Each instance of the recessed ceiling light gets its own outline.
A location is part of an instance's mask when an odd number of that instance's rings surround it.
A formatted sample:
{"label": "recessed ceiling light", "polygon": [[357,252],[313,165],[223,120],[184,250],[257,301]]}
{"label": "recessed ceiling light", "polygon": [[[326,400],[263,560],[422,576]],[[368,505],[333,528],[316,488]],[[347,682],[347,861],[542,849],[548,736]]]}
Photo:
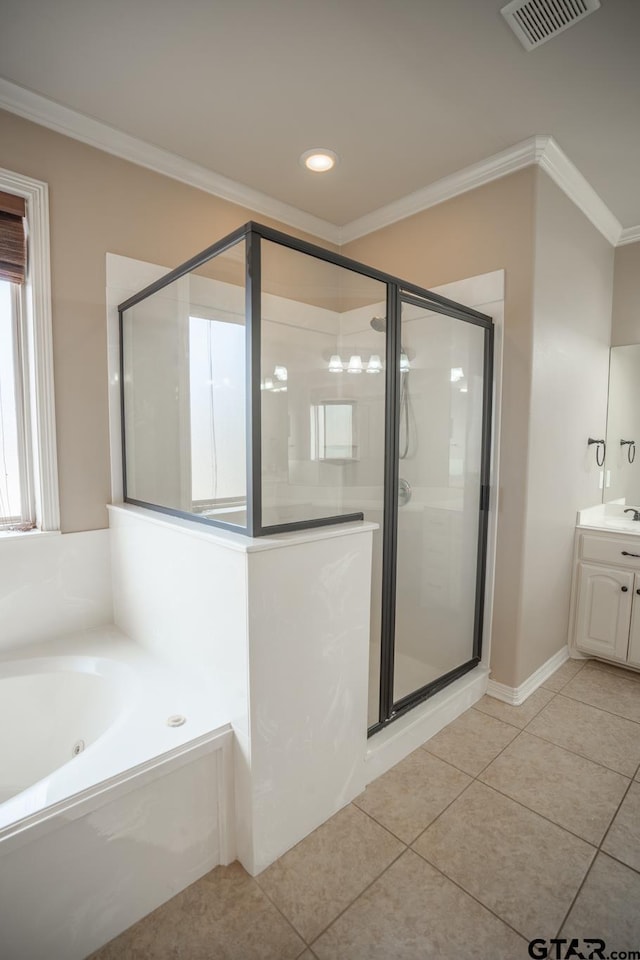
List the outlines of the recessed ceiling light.
{"label": "recessed ceiling light", "polygon": [[300,163],[312,172],[326,172],[332,169],[336,164],[338,160],[337,154],[330,150],[323,148],[315,148],[306,151],[300,156]]}

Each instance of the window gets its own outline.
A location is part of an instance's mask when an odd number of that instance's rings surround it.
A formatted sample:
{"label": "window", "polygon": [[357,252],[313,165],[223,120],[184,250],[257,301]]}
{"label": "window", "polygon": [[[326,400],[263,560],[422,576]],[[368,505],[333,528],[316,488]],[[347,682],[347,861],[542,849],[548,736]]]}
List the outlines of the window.
{"label": "window", "polygon": [[358,459],[358,450],[355,413],[357,405],[356,401],[338,400],[331,399],[321,402],[311,407],[311,460],[343,462]]}
{"label": "window", "polygon": [[53,531],[59,529],[59,512],[53,393],[47,185],[0,168],[0,536],[34,529]]}
{"label": "window", "polygon": [[28,446],[25,433],[24,396],[21,355],[20,290],[19,285],[0,279],[0,529],[28,529],[34,526],[34,516],[26,454]]}
{"label": "window", "polygon": [[245,399],[245,324],[228,320],[189,316],[189,376],[191,451],[191,480],[193,508],[206,515],[230,508],[244,509],[246,504]]}

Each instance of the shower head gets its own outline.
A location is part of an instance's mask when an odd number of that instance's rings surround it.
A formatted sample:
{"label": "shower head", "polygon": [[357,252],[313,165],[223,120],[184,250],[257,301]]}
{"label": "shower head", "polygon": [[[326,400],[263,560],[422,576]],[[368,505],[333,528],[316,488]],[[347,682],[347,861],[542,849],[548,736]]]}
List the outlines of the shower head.
{"label": "shower head", "polygon": [[[387,318],[375,316],[370,319],[370,325],[373,330],[380,333],[386,333],[387,327]],[[401,359],[400,370],[401,374],[406,374],[409,369],[408,361],[404,346],[400,343]]]}

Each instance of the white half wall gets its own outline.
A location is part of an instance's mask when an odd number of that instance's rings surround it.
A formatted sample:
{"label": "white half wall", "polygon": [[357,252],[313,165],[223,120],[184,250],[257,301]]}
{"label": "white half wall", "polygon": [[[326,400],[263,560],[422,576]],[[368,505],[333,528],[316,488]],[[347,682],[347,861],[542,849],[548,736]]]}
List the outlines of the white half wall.
{"label": "white half wall", "polygon": [[287,548],[249,553],[249,630],[251,706],[252,801],[255,856],[251,872],[258,873],[358,795],[365,787],[364,758],[367,740],[368,668],[372,541],[374,525],[365,523],[343,536],[288,544]]}
{"label": "white half wall", "polygon": [[251,842],[251,816],[245,798],[250,795],[249,772],[250,766],[247,613],[247,555],[234,535],[129,506],[110,506],[109,511],[112,551],[114,622],[126,634],[162,660],[189,675],[195,686],[217,701],[226,721],[232,724],[235,737],[234,756],[237,832],[241,842],[237,852],[243,863],[248,859]]}
{"label": "white half wall", "polygon": [[361,521],[254,539],[129,506],[110,506],[115,623],[129,636],[163,660],[191,673],[195,683],[222,704],[235,735],[234,747],[237,856],[249,872],[255,875],[350,801],[364,788],[364,761],[366,749],[372,525]]}

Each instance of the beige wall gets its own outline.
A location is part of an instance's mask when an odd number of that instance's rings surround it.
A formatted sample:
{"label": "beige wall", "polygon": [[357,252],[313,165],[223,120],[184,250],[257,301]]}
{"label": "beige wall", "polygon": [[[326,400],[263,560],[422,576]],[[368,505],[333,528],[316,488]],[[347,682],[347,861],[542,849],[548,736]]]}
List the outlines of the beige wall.
{"label": "beige wall", "polygon": [[612,346],[640,343],[640,242],[616,247],[615,256],[614,289],[612,335]]}
{"label": "beige wall", "polygon": [[524,561],[523,559],[521,617],[518,628],[516,683],[522,682],[567,642],[573,542],[576,510],[601,502],[600,469],[596,464],[594,448],[587,448],[587,437],[605,437],[606,421],[614,249],[545,173],[537,170],[532,375]]}
{"label": "beige wall", "polygon": [[516,683],[518,654],[517,633],[520,617],[521,575],[524,549],[532,337],[535,171],[529,168],[458,197],[346,245],[341,252],[427,288],[498,269],[506,270],[506,279],[500,487],[492,656],[493,678],[508,684]]}
{"label": "beige wall", "polygon": [[0,110],[0,166],[49,183],[50,198],[51,252],[55,393],[62,530],[67,532],[107,526],[106,503],[110,500],[105,284],[105,254],[109,252],[168,266],[176,266],[248,220],[253,218],[300,236],[300,232],[218,198],[55,133]]}

